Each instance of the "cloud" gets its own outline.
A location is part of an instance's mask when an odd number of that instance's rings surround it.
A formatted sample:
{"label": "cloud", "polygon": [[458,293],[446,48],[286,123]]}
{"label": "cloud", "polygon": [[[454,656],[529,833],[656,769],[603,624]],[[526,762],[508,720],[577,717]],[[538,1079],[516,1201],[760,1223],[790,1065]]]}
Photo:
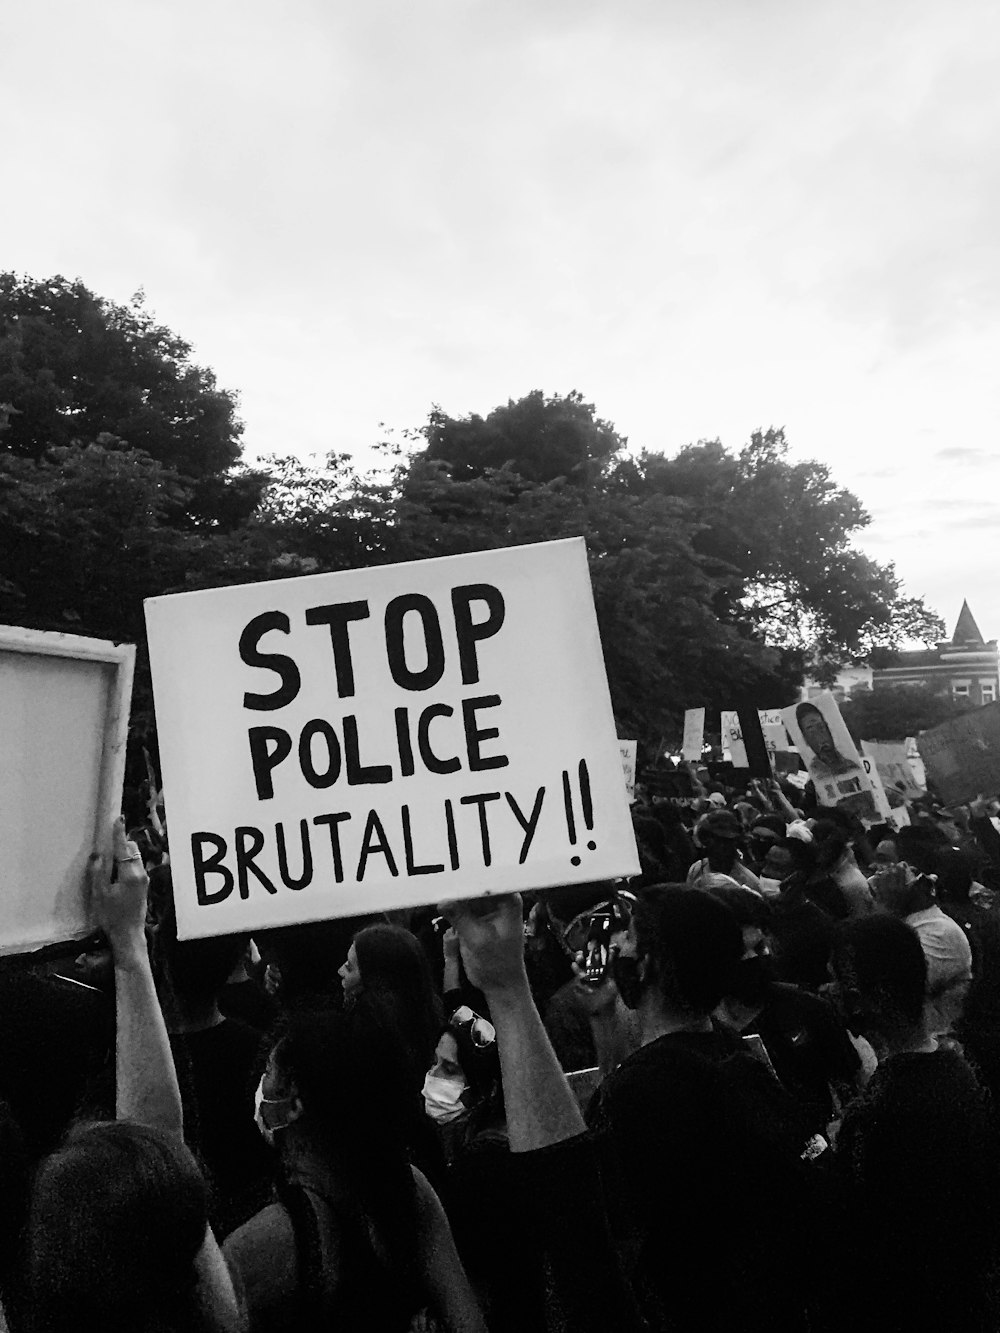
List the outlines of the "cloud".
{"label": "cloud", "polygon": [[963,465],[973,465],[981,463],[994,463],[998,461],[996,455],[985,450],[971,447],[955,446],[937,451],[933,456],[937,460],[956,463]]}

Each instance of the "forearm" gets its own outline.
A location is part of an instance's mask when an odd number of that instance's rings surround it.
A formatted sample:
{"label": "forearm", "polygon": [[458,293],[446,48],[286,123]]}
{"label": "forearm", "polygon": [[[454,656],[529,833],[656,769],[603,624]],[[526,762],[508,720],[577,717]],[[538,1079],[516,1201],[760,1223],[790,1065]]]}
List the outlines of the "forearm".
{"label": "forearm", "polygon": [[117,1026],[116,1051],[116,1118],[132,1120],[180,1137],[184,1131],[179,1089],[169,1042],[144,944],[137,941],[124,947],[118,944],[114,949]]}
{"label": "forearm", "polygon": [[487,995],[492,1021],[496,1026],[510,1146],[513,1153],[526,1152],[560,1142],[584,1132],[585,1124],[573,1093],[560,1066],[534,1003],[525,977],[521,983]]}

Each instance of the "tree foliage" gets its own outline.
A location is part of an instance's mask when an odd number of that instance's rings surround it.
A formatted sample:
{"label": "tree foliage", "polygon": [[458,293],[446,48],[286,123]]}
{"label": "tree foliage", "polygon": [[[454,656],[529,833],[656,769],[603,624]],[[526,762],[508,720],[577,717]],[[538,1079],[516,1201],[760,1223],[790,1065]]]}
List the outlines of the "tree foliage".
{"label": "tree foliage", "polygon": [[482,417],[451,418],[437,408],[403,447],[386,445],[381,466],[359,475],[346,455],[331,454],[320,464],[274,455],[255,468],[242,466],[235,398],[192,361],[190,345],[153,321],[139,298],[120,308],[61,278],[40,282],[0,274],[0,618],[15,623],[133,640],[140,645],[137,697],[140,712],[149,707],[142,600],[168,592],[439,556],[584,535],[613,702],[621,734],[678,742],[685,707],[731,708],[742,696],[773,707],[791,699],[807,665],[839,663],[870,646],[940,629],[921,602],[900,597],[894,571],[865,558],[851,543],[868,519],[856,498],[835,484],[824,465],[790,462],[782,431],[759,433],[734,454],[715,441],[690,446],[675,456],[624,453],[624,440],[578,392],[548,398],[537,390]]}

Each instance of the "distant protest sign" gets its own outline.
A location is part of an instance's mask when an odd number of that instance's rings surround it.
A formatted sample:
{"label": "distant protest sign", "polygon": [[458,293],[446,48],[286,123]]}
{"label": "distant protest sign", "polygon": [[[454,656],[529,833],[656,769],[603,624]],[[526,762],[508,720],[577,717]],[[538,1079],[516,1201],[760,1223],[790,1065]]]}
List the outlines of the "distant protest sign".
{"label": "distant protest sign", "polygon": [[701,758],[704,746],[705,708],[696,708],[686,710],[684,716],[684,729],[681,754],[684,760],[698,762]]}
{"label": "distant protest sign", "polygon": [[95,848],[109,853],[112,822],[120,813],[135,647],[77,636],[0,626],[0,871],[0,954],[27,951],[83,937],[93,930],[83,889],[87,858]]}
{"label": "distant protest sign", "polygon": [[637,753],[637,740],[619,740],[621,761],[627,796],[630,804],[635,800],[636,765]]}
{"label": "distant protest sign", "polygon": [[783,720],[814,784],[819,805],[837,807],[858,816],[867,823],[879,822],[880,817],[871,783],[859,753],[842,718],[835,698],[828,690],[812,699],[782,710]]}
{"label": "distant protest sign", "polygon": [[744,769],[748,767],[748,759],[738,712],[723,710],[720,716],[721,742],[724,752],[728,751],[730,760],[735,768]]}
{"label": "distant protest sign", "polygon": [[884,742],[862,741],[861,746],[863,755],[871,760],[876,766],[891,806],[897,808],[908,800],[916,800],[924,794],[925,788],[918,783],[908,758],[905,744],[901,742]]}
{"label": "distant protest sign", "polygon": [[582,538],[546,544],[155,598],[145,603],[179,936],[190,938],[431,903],[440,900],[633,875],[638,863]]}
{"label": "distant protest sign", "polygon": [[1000,701],[971,711],[920,734],[918,741],[920,755],[924,763],[928,780],[946,804],[964,803],[980,795],[993,796],[1000,792]]}

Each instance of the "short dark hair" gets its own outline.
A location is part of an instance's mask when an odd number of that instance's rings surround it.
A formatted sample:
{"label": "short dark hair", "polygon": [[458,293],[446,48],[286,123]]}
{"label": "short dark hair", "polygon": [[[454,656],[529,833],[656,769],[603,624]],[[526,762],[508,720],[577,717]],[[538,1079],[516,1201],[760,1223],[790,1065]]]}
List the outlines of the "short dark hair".
{"label": "short dark hair", "polygon": [[698,1015],[707,1015],[719,1004],[743,951],[742,930],[732,909],[706,891],[677,884],[656,885],[640,892],[634,914],[635,930],[639,955],[649,957],[655,982],[667,1001]]}
{"label": "short dark hair", "polygon": [[167,865],[153,868],[150,874],[150,899],[158,905],[159,923],[157,929],[154,952],[158,963],[166,966],[170,988],[179,1002],[207,1002],[216,999],[245,952],[250,938],[248,934],[226,935],[182,941],[178,940],[171,872]]}
{"label": "short dark hair", "polygon": [[832,956],[834,970],[840,974],[845,967],[852,973],[860,993],[891,1018],[912,1024],[920,1021],[923,1011],[927,981],[927,965],[919,938],[914,930],[903,921],[889,915],[878,914],[841,923],[835,932]]}
{"label": "short dark hair", "polygon": [[814,704],[810,702],[801,702],[796,709],[796,720],[801,728],[804,718],[812,714],[817,715],[829,728],[829,725],[822,711]]}

